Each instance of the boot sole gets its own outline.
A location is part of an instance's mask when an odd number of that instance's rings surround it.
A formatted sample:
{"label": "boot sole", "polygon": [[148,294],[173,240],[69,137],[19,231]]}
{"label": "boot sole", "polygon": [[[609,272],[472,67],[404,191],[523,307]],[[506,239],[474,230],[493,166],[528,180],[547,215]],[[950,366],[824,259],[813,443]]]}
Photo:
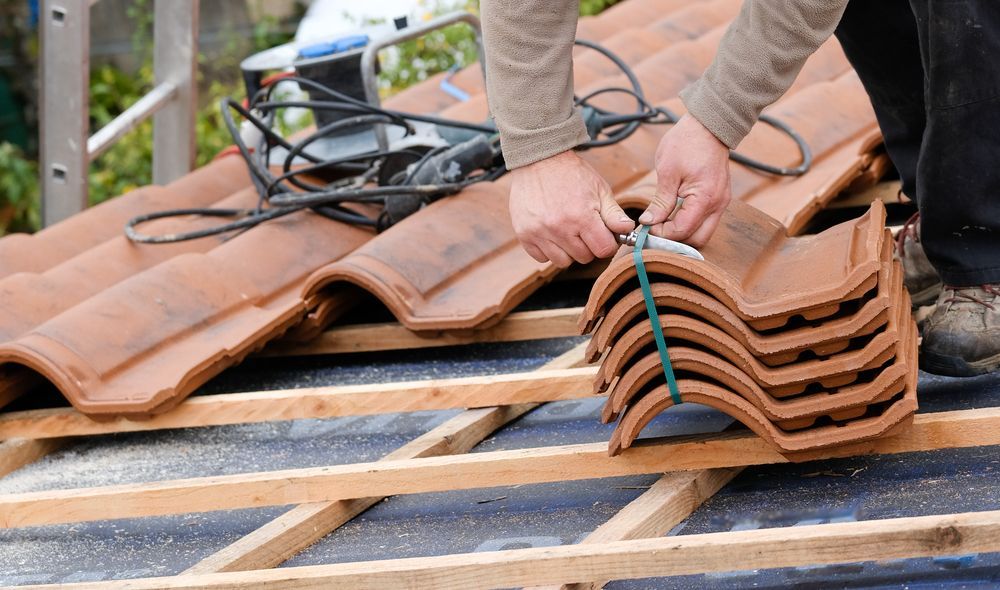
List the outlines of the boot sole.
{"label": "boot sole", "polygon": [[921,352],[919,359],[919,365],[922,370],[937,375],[956,377],[972,377],[991,373],[1000,370],[1000,354],[976,361],[967,361],[960,357]]}

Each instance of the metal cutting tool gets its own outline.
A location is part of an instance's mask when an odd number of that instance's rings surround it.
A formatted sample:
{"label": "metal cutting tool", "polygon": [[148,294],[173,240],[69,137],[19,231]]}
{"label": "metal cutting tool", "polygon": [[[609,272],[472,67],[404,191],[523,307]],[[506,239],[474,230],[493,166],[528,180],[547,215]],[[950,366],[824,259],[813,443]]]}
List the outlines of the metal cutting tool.
{"label": "metal cutting tool", "polygon": [[[651,249],[680,254],[698,260],[704,260],[704,258],[698,250],[686,244],[657,236],[648,235],[643,249]],[[619,234],[616,236],[618,243],[630,246],[635,246],[639,234],[638,230],[634,230],[627,234]]]}

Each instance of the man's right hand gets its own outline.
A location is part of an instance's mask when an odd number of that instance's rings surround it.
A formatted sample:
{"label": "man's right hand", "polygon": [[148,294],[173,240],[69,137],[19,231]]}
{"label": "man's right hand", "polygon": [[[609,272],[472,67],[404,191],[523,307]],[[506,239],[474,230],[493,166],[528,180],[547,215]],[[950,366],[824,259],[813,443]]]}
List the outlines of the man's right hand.
{"label": "man's right hand", "polygon": [[560,267],[567,267],[574,261],[585,264],[597,258],[607,258],[619,248],[614,234],[630,232],[636,225],[615,201],[610,186],[593,168],[573,151],[567,151],[512,171],[512,183],[509,204],[513,227],[523,247],[531,257],[540,262],[551,261]]}

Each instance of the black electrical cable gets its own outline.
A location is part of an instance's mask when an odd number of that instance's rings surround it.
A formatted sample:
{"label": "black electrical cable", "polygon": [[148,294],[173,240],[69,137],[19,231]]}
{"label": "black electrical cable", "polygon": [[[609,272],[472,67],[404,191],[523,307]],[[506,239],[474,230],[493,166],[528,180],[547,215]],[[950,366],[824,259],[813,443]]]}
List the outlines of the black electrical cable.
{"label": "black electrical cable", "polygon": [[[642,122],[641,118],[646,114],[646,104],[640,81],[630,66],[616,54],[598,43],[583,39],[575,39],[574,44],[589,48],[602,54],[619,68],[629,81],[638,104],[637,119],[626,124],[624,129],[614,136],[601,140],[594,139],[582,145],[579,149],[587,149],[609,145],[625,139],[631,135],[638,129]],[[581,101],[576,101],[578,106],[585,106]]]}
{"label": "black electrical cable", "polygon": [[[384,230],[390,224],[385,207],[388,199],[418,196],[425,202],[459,191],[473,183],[497,178],[507,172],[501,160],[491,168],[457,182],[411,185],[417,173],[446,148],[435,148],[423,153],[410,149],[373,151],[345,157],[325,159],[306,150],[317,141],[351,128],[387,125],[403,128],[405,136],[415,134],[414,122],[495,135],[497,131],[495,125],[470,123],[436,116],[401,112],[370,104],[312,80],[294,75],[280,78],[262,88],[244,105],[230,97],[219,102],[223,120],[240,155],[247,163],[252,181],[259,194],[258,206],[253,209],[188,208],[141,215],[128,221],[125,232],[131,241],[143,243],[166,243],[201,238],[249,229],[257,224],[307,209],[341,222]],[[614,144],[629,138],[642,124],[675,124],[680,117],[666,108],[651,105],[644,95],[640,81],[630,66],[616,54],[596,42],[577,40],[577,44],[601,53],[621,71],[631,86],[602,88],[574,100],[576,105],[594,112],[594,137],[578,149],[590,149]],[[290,108],[303,108],[340,113],[346,117],[321,128],[293,143],[274,131],[273,124],[278,112]],[[797,167],[782,167],[760,162],[735,152],[729,154],[733,161],[770,174],[792,176],[804,174],[811,166],[812,154],[805,140],[786,123],[763,114],[760,120],[786,134],[795,142],[803,158]],[[139,224],[165,218],[191,215],[235,219],[231,222],[188,232],[154,236],[142,234],[136,229]],[[610,93],[621,93],[635,99],[637,107],[633,113],[614,113],[592,105],[593,98]],[[385,186],[367,186],[390,157],[403,154],[416,159],[407,168],[389,176]],[[311,100],[273,100],[274,90],[283,82],[296,83],[314,93]],[[233,116],[234,112],[260,133],[260,145],[247,146]],[[315,184],[300,178],[317,173],[344,175],[342,179],[326,185]],[[280,175],[273,175],[269,168],[273,148],[285,149]],[[373,218],[345,206],[350,204],[381,205],[384,209]],[[331,100],[316,100],[316,94],[327,96]],[[294,167],[297,161],[309,162],[306,166]]]}
{"label": "black electrical cable", "polygon": [[[599,113],[603,129],[619,125],[625,125],[621,130],[606,133],[607,137],[601,140],[592,140],[582,145],[581,149],[605,146],[620,142],[633,134],[641,123],[652,124],[676,124],[680,118],[666,108],[651,106],[645,98],[639,81],[631,67],[615,54],[599,44],[578,38],[575,43],[594,50],[611,60],[623,72],[633,88],[610,87],[599,89],[581,98],[575,99],[577,106],[589,106]],[[730,151],[730,159],[746,166],[760,171],[783,176],[796,176],[804,174],[811,168],[813,156],[807,142],[787,124],[763,113],[758,120],[775,128],[789,136],[795,143],[800,153],[801,161],[799,165],[791,168],[772,165],[754,159],[734,151]],[[636,100],[639,107],[636,113],[606,116],[606,112],[589,105],[589,101],[600,95],[615,92],[628,94]]]}

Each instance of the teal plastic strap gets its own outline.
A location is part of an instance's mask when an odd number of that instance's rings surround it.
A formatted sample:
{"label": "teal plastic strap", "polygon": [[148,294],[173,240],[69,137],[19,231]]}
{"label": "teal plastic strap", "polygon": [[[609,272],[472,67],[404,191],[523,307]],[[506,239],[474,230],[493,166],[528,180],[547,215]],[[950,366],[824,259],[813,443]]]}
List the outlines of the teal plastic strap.
{"label": "teal plastic strap", "polygon": [[675,405],[681,404],[682,402],[665,341],[654,299],[651,290],[643,259],[642,252],[650,227],[643,225],[638,234],[633,253],[633,258],[640,284],[653,334],[672,400]]}

